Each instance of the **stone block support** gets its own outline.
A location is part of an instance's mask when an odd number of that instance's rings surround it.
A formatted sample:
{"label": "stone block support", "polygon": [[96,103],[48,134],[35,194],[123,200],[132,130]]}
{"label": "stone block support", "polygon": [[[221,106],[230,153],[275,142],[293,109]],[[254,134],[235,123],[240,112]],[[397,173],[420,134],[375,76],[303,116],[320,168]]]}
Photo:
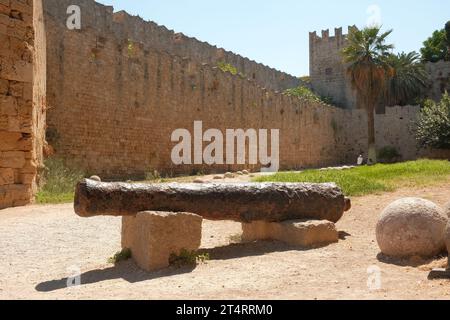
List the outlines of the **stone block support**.
{"label": "stone block support", "polygon": [[310,220],[293,220],[279,223],[270,223],[259,221],[247,224],[246,223],[242,224],[243,231],[242,240],[244,242],[251,242],[261,240],[274,240],[281,241],[293,246],[312,247],[327,245],[338,241],[338,232],[334,223],[328,221]]}
{"label": "stone block support", "polygon": [[139,267],[146,271],[150,272],[168,267],[171,254],[179,254],[184,249],[190,251],[194,251],[198,250],[201,244],[202,230],[202,223],[203,219],[198,215],[187,213],[149,212],[141,212],[135,216],[123,217],[122,230],[122,247],[131,250],[133,258]]}

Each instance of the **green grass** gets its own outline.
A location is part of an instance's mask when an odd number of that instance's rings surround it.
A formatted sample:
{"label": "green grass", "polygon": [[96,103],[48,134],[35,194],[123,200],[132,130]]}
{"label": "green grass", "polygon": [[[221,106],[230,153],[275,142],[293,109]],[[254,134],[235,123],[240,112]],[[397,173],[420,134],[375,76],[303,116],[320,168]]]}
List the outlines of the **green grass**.
{"label": "green grass", "polygon": [[108,263],[113,264],[117,264],[123,261],[126,261],[132,258],[132,253],[131,249],[125,248],[124,249],[118,252],[112,257],[111,256],[108,260]]}
{"label": "green grass", "polygon": [[390,192],[403,187],[420,187],[443,183],[450,182],[450,161],[424,160],[414,161],[394,164],[379,164],[372,166],[364,166],[342,171],[336,170],[328,170],[324,171],[314,170],[308,170],[300,173],[282,172],[274,175],[261,177],[254,179],[255,182],[302,182],[321,183],[334,182],[341,187],[346,195],[351,196],[360,196],[383,192]]}
{"label": "green grass", "polygon": [[[265,176],[254,179],[255,182],[312,182],[316,183],[335,182],[341,187],[347,196],[359,196],[376,193],[393,191],[402,187],[419,187],[448,182],[450,183],[450,161],[421,160],[416,161],[394,164],[380,164],[373,166],[365,166],[343,171],[331,170],[324,171],[314,170],[308,170],[301,173],[284,172],[269,176]],[[43,175],[44,184],[37,195],[37,204],[53,204],[73,202],[76,183],[86,176],[81,170],[67,167],[62,159],[52,158],[46,161],[46,170]],[[159,179],[151,182],[155,183],[162,182],[192,182],[195,177],[181,177],[173,179]]]}
{"label": "green grass", "polygon": [[42,204],[49,204],[68,203],[74,201],[74,193],[76,184],[85,177],[84,173],[80,170],[68,167],[62,159],[58,158],[50,158],[45,161],[46,168],[43,177],[43,185],[37,195],[36,198],[37,203]]}
{"label": "green grass", "polygon": [[194,266],[200,263],[205,263],[205,262],[210,260],[210,257],[208,253],[204,253],[204,254],[196,252],[197,251],[191,251],[184,249],[182,249],[179,254],[172,253],[169,259],[170,265],[177,267],[190,266]]}

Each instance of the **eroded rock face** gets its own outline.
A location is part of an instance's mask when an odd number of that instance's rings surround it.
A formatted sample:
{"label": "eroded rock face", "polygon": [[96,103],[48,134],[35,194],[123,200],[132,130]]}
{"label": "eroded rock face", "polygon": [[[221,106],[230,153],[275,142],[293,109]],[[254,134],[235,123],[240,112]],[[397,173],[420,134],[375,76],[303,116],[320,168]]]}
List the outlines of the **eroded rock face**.
{"label": "eroded rock face", "polygon": [[202,232],[202,218],[194,214],[186,213],[150,212],[141,212],[135,216],[123,217],[122,226],[122,248],[131,249],[133,258],[139,267],[147,271],[152,271],[162,269],[169,266],[169,259],[171,254],[180,254],[181,250],[195,251],[198,250],[201,244]]}
{"label": "eroded rock face", "polygon": [[396,201],[387,207],[383,212],[377,225],[376,232],[378,244],[383,254],[388,256],[401,258],[414,256],[427,257],[432,257],[442,252],[445,247],[445,232],[448,219],[441,208],[429,201],[417,198],[405,198]]}
{"label": "eroded rock face", "polygon": [[259,240],[274,240],[281,241],[290,245],[305,247],[314,247],[326,245],[337,242],[339,237],[335,224],[329,221],[313,220],[293,220],[279,223],[269,223],[262,221],[258,221],[251,223],[246,223],[242,224],[243,231],[242,240],[244,242],[251,242]]}

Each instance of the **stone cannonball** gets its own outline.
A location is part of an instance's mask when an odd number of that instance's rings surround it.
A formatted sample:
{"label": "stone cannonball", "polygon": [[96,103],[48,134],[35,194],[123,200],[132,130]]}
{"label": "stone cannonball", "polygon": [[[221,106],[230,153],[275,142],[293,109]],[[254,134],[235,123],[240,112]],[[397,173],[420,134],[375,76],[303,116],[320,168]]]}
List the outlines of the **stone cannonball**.
{"label": "stone cannonball", "polygon": [[448,202],[444,207],[444,212],[446,216],[447,214],[447,216],[450,220],[450,202]]}
{"label": "stone cannonball", "polygon": [[[449,202],[445,205],[444,209],[444,213],[449,219],[447,226],[445,238],[447,250],[450,255],[450,202]],[[449,266],[450,268],[450,264],[449,262]]]}
{"label": "stone cannonball", "polygon": [[394,202],[387,207],[382,213],[377,225],[376,231],[377,241],[382,253],[388,256],[402,258],[417,256],[425,258],[432,257],[442,252],[445,247],[445,236],[448,219],[441,208],[429,201],[417,198],[405,198]]}

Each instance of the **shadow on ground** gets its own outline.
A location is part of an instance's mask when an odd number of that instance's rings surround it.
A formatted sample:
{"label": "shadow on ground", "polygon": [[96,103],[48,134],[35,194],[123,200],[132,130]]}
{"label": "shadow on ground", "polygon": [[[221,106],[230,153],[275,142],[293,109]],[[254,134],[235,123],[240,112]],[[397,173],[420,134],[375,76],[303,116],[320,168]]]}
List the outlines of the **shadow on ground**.
{"label": "shadow on ground", "polygon": [[311,247],[301,247],[288,245],[282,242],[276,241],[256,241],[249,243],[241,243],[231,244],[226,246],[213,248],[209,249],[203,249],[199,250],[199,254],[208,254],[211,260],[227,260],[234,259],[257,256],[261,256],[272,253],[276,252],[297,251],[306,251],[323,247],[328,245],[322,245]]}
{"label": "shadow on ground", "polygon": [[[195,270],[196,266],[175,267],[175,266],[162,270],[149,273],[139,269],[132,259],[118,264],[109,268],[89,271],[80,275],[81,286],[117,279],[123,279],[130,283],[134,283],[189,273]],[[305,251],[320,248],[320,245],[313,248],[303,248],[287,245],[281,242],[273,241],[260,241],[256,242],[243,244],[232,244],[227,246],[208,249],[203,249],[199,250],[199,254],[208,254],[211,260],[227,260],[255,256],[261,256],[267,254],[276,252],[297,251]],[[53,280],[40,283],[34,288],[39,292],[51,292],[67,288],[73,278],[64,278],[57,280]]]}
{"label": "shadow on ground", "polygon": [[445,266],[447,261],[442,259],[446,258],[446,255],[441,255],[431,258],[426,259],[421,257],[401,258],[395,258],[387,256],[380,252],[377,256],[377,260],[383,263],[403,267],[412,267],[417,268],[421,267],[425,270],[427,266],[431,266],[435,263],[441,263],[437,267]]}
{"label": "shadow on ground", "polygon": [[[152,273],[148,273],[138,268],[132,260],[128,260],[106,269],[93,270],[81,274],[80,278],[81,282],[81,286],[117,279],[123,279],[130,283],[134,283],[146,281],[163,277],[168,277],[191,272],[196,268],[191,266],[179,268],[170,268]],[[39,292],[51,292],[67,288],[71,282],[73,278],[64,278],[57,280],[53,280],[40,283],[34,288]]]}

